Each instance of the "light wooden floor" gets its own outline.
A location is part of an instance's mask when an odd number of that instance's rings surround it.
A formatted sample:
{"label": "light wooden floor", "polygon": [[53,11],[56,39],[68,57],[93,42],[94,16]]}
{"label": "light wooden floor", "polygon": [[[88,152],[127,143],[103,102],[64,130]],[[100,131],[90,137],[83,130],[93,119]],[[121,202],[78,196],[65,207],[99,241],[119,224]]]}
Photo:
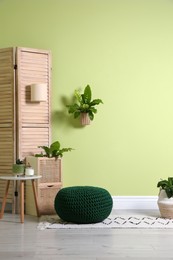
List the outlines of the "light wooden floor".
{"label": "light wooden floor", "polygon": [[[18,259],[33,260],[37,259],[50,260],[54,259],[69,260],[103,260],[126,259],[134,259],[138,260],[143,259],[173,259],[173,229],[165,230],[167,229],[99,229],[97,230],[93,229],[89,230],[79,229],[45,230],[43,231],[37,230],[38,219],[36,217],[26,216],[25,214],[25,223],[21,225],[19,215],[5,214],[0,223],[0,260]],[[138,214],[142,211],[129,211],[133,214]],[[119,213],[129,213],[128,211],[124,212]],[[148,211],[149,215],[152,212]]]}

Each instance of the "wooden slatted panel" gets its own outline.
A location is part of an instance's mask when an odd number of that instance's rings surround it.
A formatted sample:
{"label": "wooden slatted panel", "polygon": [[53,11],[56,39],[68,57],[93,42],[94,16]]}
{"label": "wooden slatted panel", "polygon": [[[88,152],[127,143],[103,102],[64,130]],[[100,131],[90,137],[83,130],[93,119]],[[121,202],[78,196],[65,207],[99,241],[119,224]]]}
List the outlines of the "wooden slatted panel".
{"label": "wooden slatted panel", "polygon": [[[12,175],[12,165],[15,159],[15,130],[14,132],[15,126],[15,101],[14,92],[15,94],[14,83],[15,78],[14,75],[14,52],[13,48],[7,48],[3,49],[0,49],[0,175]],[[6,181],[0,180],[0,200],[1,202],[4,195],[6,185]],[[11,203],[13,199],[13,188],[11,183],[8,196],[7,201]]]}
{"label": "wooden slatted panel", "polygon": [[0,114],[0,124],[3,123],[13,123],[14,117],[14,72],[13,65],[14,67],[13,56],[13,48],[9,48],[5,49],[0,49],[0,109],[1,113]]}
{"label": "wooden slatted panel", "polygon": [[[18,96],[17,94],[18,99],[17,116],[18,114],[17,141],[17,156],[23,159],[28,155],[32,155],[39,152],[37,147],[40,145],[50,145],[50,83],[51,61],[51,55],[49,51],[33,49],[25,48],[17,48],[17,68]],[[34,103],[30,101],[30,85],[36,83],[47,83],[47,102]]]}
{"label": "wooden slatted panel", "polygon": [[[43,124],[50,124],[50,96],[49,92],[50,86],[50,71],[51,67],[50,60],[50,51],[44,51],[32,49],[22,48],[17,48],[17,55],[18,77],[18,91],[19,107],[20,119],[22,123],[27,123],[34,124],[32,123]],[[31,97],[30,89],[30,85],[35,83],[44,83],[48,85],[47,92],[47,101],[45,102],[36,103],[30,102],[30,95]]]}
{"label": "wooden slatted panel", "polygon": [[26,128],[22,128],[21,135],[21,144],[20,142],[21,157],[22,159],[28,156],[30,156],[41,152],[41,149],[37,146],[49,145],[49,138],[50,140],[49,133],[49,128],[28,128],[24,127]]}
{"label": "wooden slatted panel", "polygon": [[14,159],[14,150],[13,133],[13,129],[9,127],[2,127],[2,125],[1,124],[0,131],[0,174],[11,174],[12,166]]}

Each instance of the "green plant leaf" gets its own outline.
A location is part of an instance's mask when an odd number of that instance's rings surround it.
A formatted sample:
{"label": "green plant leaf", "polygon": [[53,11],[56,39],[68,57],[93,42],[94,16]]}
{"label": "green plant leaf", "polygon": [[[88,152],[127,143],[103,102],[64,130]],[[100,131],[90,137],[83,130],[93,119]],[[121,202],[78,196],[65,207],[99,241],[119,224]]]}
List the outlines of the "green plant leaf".
{"label": "green plant leaf", "polygon": [[17,159],[16,162],[16,164],[21,165],[19,164],[23,164],[23,161],[19,159]]}
{"label": "green plant leaf", "polygon": [[[60,154],[64,154],[62,153],[66,152],[74,150],[71,148],[63,148],[59,151]],[[61,155],[61,157],[62,157],[62,156]]]}
{"label": "green plant leaf", "polygon": [[36,154],[33,156],[38,157],[44,157],[44,154],[41,152],[40,154]]}
{"label": "green plant leaf", "polygon": [[74,118],[76,118],[80,116],[81,112],[79,111],[75,111],[74,114]]}
{"label": "green plant leaf", "polygon": [[168,180],[162,180],[157,183],[157,187],[159,187],[164,190],[165,190],[166,193],[168,198],[169,198],[173,197],[173,177],[168,177]]}
{"label": "green plant leaf", "polygon": [[168,181],[170,185],[173,185],[173,177],[168,177]]}
{"label": "green plant leaf", "polygon": [[88,85],[87,85],[84,90],[84,94],[82,95],[82,99],[85,104],[89,104],[91,100],[92,95],[90,86]]}
{"label": "green plant leaf", "polygon": [[95,99],[90,103],[90,107],[91,106],[99,105],[101,102],[103,105],[103,101],[100,99]]}
{"label": "green plant leaf", "polygon": [[86,103],[82,104],[80,108],[80,112],[82,112],[87,113],[90,109],[89,104],[84,104]]}
{"label": "green plant leaf", "polygon": [[168,185],[169,185],[169,182],[166,180],[162,180],[158,182],[157,187],[162,187],[163,188]]}
{"label": "green plant leaf", "polygon": [[79,91],[77,90],[75,90],[74,95],[79,103],[81,104],[82,100],[82,97]]}
{"label": "green plant leaf", "polygon": [[93,107],[90,108],[90,109],[93,113],[97,113],[97,109],[96,109]]}
{"label": "green plant leaf", "polygon": [[88,113],[90,120],[93,120],[94,119],[94,115],[92,111],[89,111]]}
{"label": "green plant leaf", "polygon": [[38,148],[42,148],[45,152],[48,158],[50,155],[50,148],[46,146],[38,146]]}
{"label": "green plant leaf", "polygon": [[51,154],[51,157],[53,157],[57,158],[59,155],[59,151],[55,150],[53,150]]}
{"label": "green plant leaf", "polygon": [[56,158],[60,156],[62,157],[63,153],[66,152],[73,150],[73,148],[64,148],[60,149],[60,145],[59,141],[56,141],[49,146],[51,147],[43,146],[38,146],[38,147],[43,149],[44,150],[46,154],[43,154],[42,152],[39,154],[35,154],[35,157],[46,157],[50,158],[54,157]]}
{"label": "green plant leaf", "polygon": [[169,199],[170,198],[173,196],[173,190],[171,188],[167,187],[165,187],[165,191]]}
{"label": "green plant leaf", "polygon": [[50,151],[51,155],[53,152],[55,156],[56,154],[55,150],[56,151],[58,151],[60,149],[60,145],[59,141],[55,141],[57,142],[52,143],[50,147]]}
{"label": "green plant leaf", "polygon": [[74,103],[76,104],[66,106],[69,108],[68,111],[69,113],[73,113],[80,108],[78,104]]}

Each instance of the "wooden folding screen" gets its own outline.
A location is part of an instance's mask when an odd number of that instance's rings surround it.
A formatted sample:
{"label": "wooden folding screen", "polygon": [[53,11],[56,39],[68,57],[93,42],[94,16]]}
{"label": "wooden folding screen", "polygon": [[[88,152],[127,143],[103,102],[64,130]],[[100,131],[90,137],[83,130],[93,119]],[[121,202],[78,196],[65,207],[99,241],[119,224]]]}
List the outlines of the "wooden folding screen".
{"label": "wooden folding screen", "polygon": [[[15,87],[14,80],[15,82],[14,71],[14,55],[13,48],[9,48],[0,50],[0,175],[11,174],[11,168],[16,156],[16,151],[15,147],[16,143],[15,128],[16,127],[15,122]],[[4,192],[5,185],[4,181],[1,181],[0,186],[0,198],[2,199]],[[11,193],[12,193],[10,188],[9,198],[13,197]]]}
{"label": "wooden folding screen", "polygon": [[[27,156],[40,152],[39,145],[50,145],[50,95],[51,73],[51,55],[50,51],[44,50],[16,47],[18,48],[10,48],[0,49],[0,175],[5,175],[12,174],[12,165],[17,158],[23,159]],[[43,102],[30,102],[30,84],[44,83],[47,84],[47,101]],[[0,201],[4,193],[4,183],[0,180]],[[8,202],[12,202],[12,188],[8,198]]]}

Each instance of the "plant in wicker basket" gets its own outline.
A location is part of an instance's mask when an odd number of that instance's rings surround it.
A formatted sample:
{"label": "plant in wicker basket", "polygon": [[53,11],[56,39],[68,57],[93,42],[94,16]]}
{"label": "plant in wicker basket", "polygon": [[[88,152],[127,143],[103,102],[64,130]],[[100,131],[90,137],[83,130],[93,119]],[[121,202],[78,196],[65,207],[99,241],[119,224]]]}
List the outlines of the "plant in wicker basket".
{"label": "plant in wicker basket", "polygon": [[103,105],[103,101],[100,99],[96,99],[92,100],[92,93],[91,89],[89,85],[87,85],[84,90],[84,93],[82,94],[77,90],[75,90],[74,95],[76,101],[75,103],[71,105],[67,105],[68,109],[68,112],[74,115],[74,118],[81,116],[81,123],[82,125],[86,125],[90,124],[90,120],[93,120],[94,118],[94,114],[97,113],[97,108],[96,110],[95,106],[100,104],[101,102]]}
{"label": "plant in wicker basket", "polygon": [[73,150],[73,148],[61,148],[60,146],[60,142],[58,141],[53,142],[50,146],[51,147],[47,146],[38,146],[38,148],[42,148],[43,149],[45,153],[41,152],[40,154],[35,154],[35,157],[42,157],[53,158],[53,157],[55,158],[62,157],[64,152],[67,152]]}
{"label": "plant in wicker basket", "polygon": [[158,206],[162,217],[167,218],[173,218],[173,177],[168,177],[168,179],[166,180],[162,180],[157,183],[157,187],[161,189],[160,190],[158,198]]}

